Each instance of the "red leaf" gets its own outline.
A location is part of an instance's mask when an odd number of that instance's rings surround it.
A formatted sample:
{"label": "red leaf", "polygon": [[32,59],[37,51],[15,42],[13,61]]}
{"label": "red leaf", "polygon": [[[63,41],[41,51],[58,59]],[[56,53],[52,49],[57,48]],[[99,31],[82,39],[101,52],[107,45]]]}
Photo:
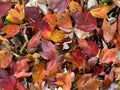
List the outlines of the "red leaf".
{"label": "red leaf", "polygon": [[20,61],[18,61],[14,64],[12,64],[13,66],[12,65],[11,70],[15,70],[13,72],[15,77],[18,78],[27,77],[31,75],[32,73],[31,72],[27,72],[28,64],[27,63],[28,59],[24,59]]}
{"label": "red leaf", "polygon": [[[48,75],[54,73],[56,70],[57,72],[57,70],[63,63],[64,59],[64,55],[61,55],[59,56],[55,59],[50,60],[47,64],[46,66],[46,70]],[[54,54],[53,53],[53,55],[54,55]]]}
{"label": "red leaf", "polygon": [[77,29],[78,28],[83,31],[88,32],[90,32],[96,29],[97,25],[96,18],[91,15],[86,9],[83,13],[78,12],[74,14],[74,18],[77,25]]}
{"label": "red leaf", "polygon": [[6,70],[0,69],[0,87],[4,89],[5,90],[14,90],[16,85],[16,79],[13,75],[9,75],[8,72],[4,71]]}
{"label": "red leaf", "polygon": [[78,66],[83,66],[85,58],[85,56],[80,50],[76,49],[71,52],[73,53],[71,53],[76,62],[80,65]]}
{"label": "red leaf", "polygon": [[28,48],[30,49],[31,48],[36,48],[40,43],[41,35],[41,31],[38,31],[31,39],[28,44]]}
{"label": "red leaf", "polygon": [[78,40],[78,43],[83,52],[89,56],[90,57],[96,56],[98,53],[99,48],[98,47],[96,43],[92,41],[86,41],[85,39],[82,39]]}
{"label": "red leaf", "polygon": [[54,10],[55,11],[59,13],[63,13],[62,12],[66,11],[67,8],[70,2],[70,0],[52,0],[49,5],[49,8]]}
{"label": "red leaf", "polygon": [[44,59],[49,60],[56,58],[56,57],[58,53],[57,53],[55,45],[49,41],[45,40],[43,40],[42,43],[41,47],[42,47],[43,52],[40,52],[40,54]]}
{"label": "red leaf", "polygon": [[[6,16],[11,7],[11,4],[7,2],[0,2],[0,28],[2,25],[1,21],[2,23],[1,16],[2,18],[5,14]],[[3,11],[3,9],[4,9],[4,10]]]}

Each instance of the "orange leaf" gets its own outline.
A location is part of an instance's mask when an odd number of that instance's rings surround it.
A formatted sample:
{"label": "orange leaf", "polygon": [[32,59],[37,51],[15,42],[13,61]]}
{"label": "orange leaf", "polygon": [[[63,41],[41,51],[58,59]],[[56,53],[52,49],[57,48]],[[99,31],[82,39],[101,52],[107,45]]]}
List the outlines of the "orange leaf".
{"label": "orange leaf", "polygon": [[20,32],[20,26],[18,25],[12,24],[8,24],[10,25],[6,25],[3,29],[3,33],[4,31],[6,34],[6,38],[8,38],[12,37],[16,35]]}
{"label": "orange leaf", "polygon": [[102,27],[103,31],[103,36],[104,40],[108,43],[112,40],[117,29],[117,22],[113,23],[115,24],[110,24],[110,22],[109,22],[105,19],[104,19]]}
{"label": "orange leaf", "polygon": [[104,63],[108,64],[112,62],[115,63],[119,60],[116,58],[117,52],[117,48],[115,48],[109,49],[105,47],[101,52],[100,57],[100,63]]}
{"label": "orange leaf", "polygon": [[69,14],[67,13],[69,12],[67,12],[60,14],[56,14],[57,20],[57,24],[59,27],[68,28],[72,28],[72,22]]}
{"label": "orange leaf", "polygon": [[113,6],[100,4],[100,5],[97,6],[90,11],[90,12],[94,17],[99,18],[107,18],[107,13],[111,11],[109,10],[112,10],[115,6],[114,4]]}
{"label": "orange leaf", "polygon": [[55,14],[47,13],[43,19],[45,21],[52,27],[53,30],[56,25],[56,15]]}
{"label": "orange leaf", "polygon": [[1,50],[0,53],[0,68],[7,68],[12,60],[12,55],[6,50]]}
{"label": "orange leaf", "polygon": [[41,82],[45,77],[45,71],[44,73],[45,69],[45,62],[41,62],[37,65],[36,65],[33,71],[33,75],[32,76],[34,81],[37,82]]}
{"label": "orange leaf", "polygon": [[82,8],[79,3],[75,2],[76,1],[71,1],[69,5],[69,10],[71,15],[75,13],[76,12],[82,12]]}
{"label": "orange leaf", "polygon": [[65,32],[62,30],[56,30],[52,32],[51,36],[51,40],[55,42],[62,42],[64,40],[65,36]]}
{"label": "orange leaf", "polygon": [[92,74],[86,74],[81,77],[80,78],[77,83],[77,85],[79,90],[97,90],[101,84],[102,82],[96,78],[92,78],[91,75]]}
{"label": "orange leaf", "polygon": [[51,35],[53,31],[53,29],[51,28],[49,24],[45,23],[45,24],[42,34],[43,38],[48,39],[46,40],[50,40]]}
{"label": "orange leaf", "polygon": [[22,22],[24,18],[24,4],[20,4],[19,1],[15,6],[15,8],[14,9],[10,9],[10,10],[6,18],[7,20],[13,23],[19,24],[22,23]]}
{"label": "orange leaf", "polygon": [[67,74],[62,73],[58,73],[56,79],[57,77],[57,82],[54,83],[62,87],[63,89],[64,90],[71,90],[72,82],[71,81],[71,77],[69,72],[65,73]]}

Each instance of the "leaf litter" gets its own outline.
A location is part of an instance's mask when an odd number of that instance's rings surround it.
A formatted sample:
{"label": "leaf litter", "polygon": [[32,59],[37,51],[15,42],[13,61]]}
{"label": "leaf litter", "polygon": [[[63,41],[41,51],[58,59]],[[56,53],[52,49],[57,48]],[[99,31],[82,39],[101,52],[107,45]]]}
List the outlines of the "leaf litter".
{"label": "leaf litter", "polygon": [[5,90],[119,90],[120,88],[120,26],[120,5],[119,0],[1,0],[0,3],[0,89]]}

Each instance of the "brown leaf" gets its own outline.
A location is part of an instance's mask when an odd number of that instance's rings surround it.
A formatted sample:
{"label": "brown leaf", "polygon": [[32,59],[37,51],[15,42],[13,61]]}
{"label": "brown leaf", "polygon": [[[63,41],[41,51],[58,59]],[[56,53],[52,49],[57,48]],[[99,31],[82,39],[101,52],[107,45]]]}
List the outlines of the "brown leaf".
{"label": "brown leaf", "polygon": [[13,24],[9,24],[9,25],[4,26],[3,30],[2,28],[3,32],[7,33],[6,34],[6,38],[8,38],[12,37],[16,35],[20,32],[20,26],[18,25]]}
{"label": "brown leaf", "polygon": [[113,23],[115,24],[110,24],[110,22],[105,19],[104,19],[102,27],[103,32],[103,36],[104,40],[108,43],[112,40],[117,29],[117,22]]}

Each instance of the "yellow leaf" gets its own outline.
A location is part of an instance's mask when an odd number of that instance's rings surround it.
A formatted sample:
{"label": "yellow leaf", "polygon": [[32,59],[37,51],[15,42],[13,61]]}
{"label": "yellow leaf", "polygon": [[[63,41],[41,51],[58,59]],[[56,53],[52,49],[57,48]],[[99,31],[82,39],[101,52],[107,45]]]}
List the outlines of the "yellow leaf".
{"label": "yellow leaf", "polygon": [[51,35],[51,40],[55,42],[62,42],[64,40],[65,36],[65,32],[62,30],[57,30],[53,31],[53,33]]}
{"label": "yellow leaf", "polygon": [[10,21],[10,22],[18,24],[22,23],[22,22],[24,18],[24,4],[20,4],[19,1],[15,6],[15,8],[14,9],[10,9],[10,10],[6,18],[6,20]]}
{"label": "yellow leaf", "polygon": [[107,18],[108,11],[109,13],[111,9],[112,10],[115,6],[114,5],[110,6],[111,5],[105,5],[101,4],[97,6],[90,11],[90,12],[94,17],[99,18]]}
{"label": "yellow leaf", "polygon": [[71,1],[69,5],[69,10],[71,15],[75,13],[76,12],[82,12],[82,8],[79,3],[75,2],[76,1]]}

